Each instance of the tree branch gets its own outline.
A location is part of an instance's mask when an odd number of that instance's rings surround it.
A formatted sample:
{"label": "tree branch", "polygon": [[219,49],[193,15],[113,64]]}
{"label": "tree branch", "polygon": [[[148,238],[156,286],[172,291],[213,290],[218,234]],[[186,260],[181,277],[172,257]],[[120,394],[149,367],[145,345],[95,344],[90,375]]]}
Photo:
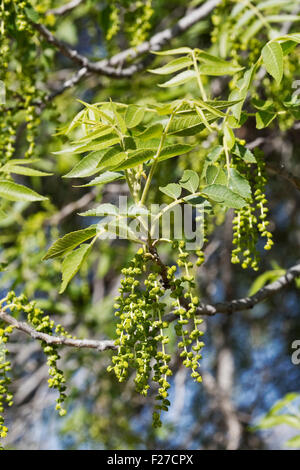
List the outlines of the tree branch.
{"label": "tree branch", "polygon": [[[219,313],[226,314],[230,314],[237,311],[252,309],[255,305],[272,296],[291,283],[296,277],[300,276],[300,264],[297,264],[286,271],[286,273],[275,281],[262,288],[254,295],[230,301],[223,302],[212,305],[208,304],[201,304],[197,309],[197,315],[213,316]],[[164,320],[169,322],[173,321],[178,317],[174,314],[170,314],[165,316]]]}
{"label": "tree branch", "polygon": [[68,13],[85,1],[83,0],[71,0],[71,1],[60,7],[48,10],[46,14],[52,14],[56,16],[62,16]]}
{"label": "tree branch", "polygon": [[62,220],[74,212],[80,209],[85,206],[95,198],[97,194],[97,188],[93,188],[92,190],[84,195],[79,199],[75,201],[73,201],[66,205],[58,212],[48,219],[46,220],[46,224],[49,225],[53,225],[57,226],[61,221]]}
{"label": "tree branch", "polygon": [[95,73],[118,78],[128,78],[147,66],[147,61],[131,65],[126,68],[121,67],[127,59],[134,59],[152,50],[157,51],[161,50],[166,43],[187,30],[199,21],[204,18],[219,4],[221,0],[208,0],[208,1],[183,17],[172,27],[164,30],[154,35],[149,41],[145,41],[135,48],[130,48],[119,53],[109,59],[102,60],[97,62],[92,62],[76,50],[65,44],[54,36],[44,25],[32,22],[32,26],[42,35],[47,42],[55,47],[64,55],[82,67],[79,71],[62,85],[62,87],[47,98],[48,101],[79,82],[88,72]]}
{"label": "tree branch", "polygon": [[[255,305],[272,296],[291,283],[296,277],[300,276],[300,263],[288,269],[286,273],[275,281],[262,288],[255,294],[251,296],[220,303],[212,305],[208,304],[201,304],[197,309],[197,315],[215,316],[217,313],[230,314],[237,311],[252,309]],[[17,321],[14,317],[0,309],[0,319],[6,323],[12,325],[17,329],[25,333],[35,339],[46,342],[47,344],[68,346],[78,348],[88,348],[95,349],[101,352],[110,349],[117,349],[113,340],[104,340],[100,341],[85,339],[82,340],[63,337],[52,336],[35,330],[26,323]],[[174,314],[169,314],[164,317],[164,321],[172,322],[178,317]]]}
{"label": "tree branch", "polygon": [[169,42],[174,38],[185,32],[199,21],[209,15],[220,2],[220,0],[209,0],[183,17],[172,27],[159,32],[146,41],[134,48],[130,48],[117,54],[110,59],[101,62],[104,64],[109,64],[113,66],[116,66],[123,63],[127,58],[133,59],[152,50],[157,51],[161,50],[165,44]]}
{"label": "tree branch", "polygon": [[52,100],[57,96],[61,95],[64,91],[74,86],[79,83],[82,79],[88,76],[88,70],[86,67],[82,67],[68,79],[64,81],[60,87],[47,95],[43,100],[43,104],[48,102]]}
{"label": "tree branch", "polygon": [[[62,207],[59,211],[52,216],[45,220],[45,225],[52,225],[56,226],[61,223],[61,221],[76,211],[83,208],[91,202],[97,196],[98,190],[97,188],[93,188],[91,191],[85,194],[77,200],[71,202]],[[108,194],[128,194],[128,188],[126,185],[114,184],[111,183],[106,186],[102,193],[103,195]]]}
{"label": "tree branch", "polygon": [[41,332],[36,331],[34,328],[30,327],[27,323],[18,321],[14,317],[2,310],[0,310],[0,319],[5,322],[13,326],[18,330],[21,331],[35,339],[46,342],[47,344],[54,345],[63,345],[78,348],[88,348],[95,349],[101,352],[110,349],[117,349],[113,340],[104,340],[100,341],[85,339],[82,340],[63,337],[52,336]]}

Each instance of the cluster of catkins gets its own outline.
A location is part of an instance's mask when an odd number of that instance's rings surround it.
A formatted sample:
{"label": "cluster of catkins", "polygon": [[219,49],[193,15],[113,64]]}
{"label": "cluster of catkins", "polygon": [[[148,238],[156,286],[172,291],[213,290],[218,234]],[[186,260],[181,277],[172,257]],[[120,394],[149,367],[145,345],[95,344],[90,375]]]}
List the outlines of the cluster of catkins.
{"label": "cluster of catkins", "polygon": [[[56,334],[70,338],[72,336],[67,333],[63,326],[59,324],[55,325],[54,321],[50,319],[48,315],[45,315],[43,311],[35,306],[34,302],[28,302],[26,295],[16,296],[12,290],[5,298],[1,300],[0,306],[3,312],[8,310],[12,316],[22,311],[26,314],[28,323],[38,332],[44,333],[51,336]],[[11,380],[8,374],[12,368],[8,359],[8,351],[6,345],[10,335],[15,327],[10,325],[5,327],[0,324],[0,438],[5,438],[7,434],[7,428],[4,424],[4,419],[3,415],[5,402],[10,407],[13,403],[13,395],[7,390]],[[44,352],[47,357],[47,364],[49,367],[49,378],[48,383],[49,387],[58,391],[59,395],[56,401],[56,407],[60,416],[64,416],[66,412],[62,405],[66,398],[65,389],[66,391],[65,379],[63,373],[58,367],[57,363],[60,358],[56,345],[48,344],[44,341],[41,341],[41,345]]]}
{"label": "cluster of catkins", "polygon": [[265,164],[261,154],[256,151],[256,162],[257,160],[256,172],[254,176],[250,173],[250,168],[243,162],[238,162],[237,167],[243,166],[243,173],[248,175],[250,182],[252,179],[252,184],[253,200],[240,210],[235,211],[235,216],[233,220],[233,244],[235,247],[232,251],[232,263],[236,264],[241,262],[241,266],[245,269],[249,267],[256,271],[258,270],[259,254],[257,247],[257,243],[260,235],[266,239],[264,246],[264,250],[270,250],[273,245],[272,234],[268,229],[269,222],[267,218],[268,209],[266,205],[267,201],[265,194],[266,177],[265,176]]}
{"label": "cluster of catkins", "polygon": [[[161,425],[161,411],[167,411],[170,404],[168,399],[169,377],[173,374],[170,365],[171,355],[167,353],[167,346],[170,340],[168,333],[169,322],[164,319],[167,297],[171,296],[173,312],[177,318],[175,332],[179,338],[178,347],[185,366],[191,369],[191,375],[197,383],[202,381],[199,371],[200,351],[205,344],[199,339],[204,333],[198,328],[202,320],[196,317],[199,298],[193,295],[193,290],[195,285],[194,278],[190,271],[194,264],[189,260],[189,252],[185,251],[185,241],[173,242],[173,248],[178,250],[178,260],[176,266],[162,268],[155,255],[142,248],[138,251],[127,268],[122,269],[123,278],[121,282],[120,293],[116,300],[115,308],[118,321],[116,332],[118,337],[116,341],[118,348],[117,352],[112,359],[112,365],[108,367],[109,372],[113,370],[120,382],[124,381],[132,369],[136,371],[135,380],[136,390],[146,397],[148,392],[150,379],[157,384],[158,388],[153,416],[153,423],[156,428]],[[198,250],[198,266],[203,260],[203,252]],[[176,276],[178,267],[182,274]]]}
{"label": "cluster of catkins", "polygon": [[[11,380],[8,374],[11,370],[11,365],[7,355],[8,355],[8,351],[6,347],[9,337],[13,330],[12,326],[3,327],[0,323],[0,438],[3,439],[7,436],[8,429],[5,425],[3,415],[5,402],[8,406],[12,406],[13,402],[13,395],[9,392],[8,387],[11,381]],[[1,442],[0,444],[0,449],[2,449]]]}
{"label": "cluster of catkins", "polygon": [[108,18],[105,17],[106,23],[109,25],[106,32],[106,38],[109,42],[120,30],[122,21],[124,24],[124,30],[131,46],[136,46],[147,39],[147,34],[151,26],[150,20],[153,14],[152,0],[111,0],[108,5]]}
{"label": "cluster of catkins", "polygon": [[25,157],[33,156],[35,138],[40,121],[38,114],[37,102],[41,102],[46,92],[37,88],[37,81],[46,81],[46,64],[40,61],[37,42],[34,38],[35,33],[31,25],[30,14],[32,7],[28,0],[0,0],[0,79],[5,88],[0,103],[1,118],[0,131],[0,142],[1,160],[4,164],[14,154],[16,129],[20,126],[20,119],[25,120],[26,126],[25,136],[26,142],[26,148]]}

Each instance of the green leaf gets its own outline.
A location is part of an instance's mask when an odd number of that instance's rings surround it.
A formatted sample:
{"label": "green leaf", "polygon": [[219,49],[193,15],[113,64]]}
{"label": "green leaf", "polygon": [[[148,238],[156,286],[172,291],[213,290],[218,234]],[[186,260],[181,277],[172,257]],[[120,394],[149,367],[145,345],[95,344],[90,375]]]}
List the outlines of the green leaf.
{"label": "green leaf", "polygon": [[185,71],[180,73],[176,75],[171,79],[166,82],[162,83],[157,86],[164,87],[174,87],[186,83],[192,79],[196,78],[197,74],[194,70],[187,70]]}
{"label": "green leaf", "polygon": [[168,133],[170,134],[183,137],[184,136],[192,136],[197,135],[205,129],[205,126],[202,120],[202,122],[196,125],[187,127],[187,128],[181,130],[170,132]]}
{"label": "green leaf", "polygon": [[38,23],[39,21],[39,15],[37,11],[30,5],[28,5],[24,8],[25,14],[29,20],[35,23]]}
{"label": "green leaf", "polygon": [[263,429],[268,429],[273,427],[276,426],[284,424],[288,425],[297,429],[300,429],[300,418],[292,415],[282,414],[284,415],[268,416],[264,417],[261,421],[258,426],[258,428]]}
{"label": "green leaf", "polygon": [[129,129],[135,127],[140,124],[141,121],[143,120],[145,111],[144,108],[134,105],[129,105],[126,111],[125,116],[125,121],[126,125]]}
{"label": "green leaf", "polygon": [[211,207],[210,203],[206,199],[201,196],[198,195],[198,193],[194,194],[189,194],[189,195],[184,197],[183,200],[189,204],[194,206],[198,206],[200,205],[206,208],[210,208]]}
{"label": "green leaf", "polygon": [[150,159],[155,155],[156,151],[156,149],[139,149],[130,154],[130,155],[126,160],[116,167],[114,169],[118,171],[129,169],[141,164]]}
{"label": "green leaf", "polygon": [[193,149],[194,147],[193,145],[181,144],[175,144],[166,147],[162,150],[159,157],[159,161],[161,161],[177,156],[187,153]]}
{"label": "green leaf", "polygon": [[158,55],[163,55],[161,56],[170,55],[174,55],[187,54],[192,53],[192,50],[190,48],[186,47],[180,47],[182,48],[178,48],[164,51],[151,51],[151,53]]}
{"label": "green leaf", "polygon": [[58,155],[66,153],[82,153],[90,151],[96,151],[100,150],[105,149],[115,144],[120,142],[120,138],[116,136],[116,134],[112,132],[108,134],[104,135],[96,140],[96,141],[88,143],[85,145],[81,145],[61,150],[62,151],[53,152],[53,154]]}
{"label": "green leaf", "polygon": [[[270,270],[265,272],[257,277],[253,283],[249,291],[249,296],[253,295],[259,290],[263,287],[269,282],[273,282],[281,276],[285,274],[285,270],[281,269],[277,269],[273,270]],[[280,408],[275,408],[275,411],[279,410],[281,407],[280,405]],[[272,407],[272,415],[274,411]]]}
{"label": "green leaf", "polygon": [[221,167],[210,164],[210,165],[207,166],[206,173],[206,183],[210,185],[215,183],[218,184],[226,185],[227,181],[227,177],[225,173]]}
{"label": "green leaf", "polygon": [[59,293],[62,294],[65,290],[71,279],[74,277],[81,267],[88,254],[91,249],[91,245],[87,244],[82,244],[78,249],[68,254],[63,261],[62,266],[62,282],[61,287]]}
{"label": "green leaf", "polygon": [[107,105],[109,108],[109,103],[105,102],[106,103],[101,103],[106,106],[105,112],[96,105],[92,105],[83,101],[79,99],[77,101],[84,105],[87,109],[87,115],[88,117],[87,121],[83,120],[84,123],[89,123],[91,120],[101,122],[101,118],[102,119],[104,124],[108,124],[109,123],[113,125],[114,123],[114,119],[113,114],[111,111],[111,109],[107,109]]}
{"label": "green leaf", "polygon": [[246,43],[247,42],[252,38],[255,37],[260,30],[264,25],[263,21],[260,19],[258,19],[251,23],[251,24],[244,32],[243,37],[243,41],[244,39]]}
{"label": "green leaf", "polygon": [[298,44],[293,41],[287,41],[280,44],[280,45],[282,49],[284,57],[286,55],[287,55],[293,51],[297,45]]}
{"label": "green leaf", "polygon": [[91,238],[95,236],[97,232],[96,227],[92,226],[87,228],[69,233],[55,242],[53,244],[49,249],[46,254],[43,258],[43,260],[47,260],[47,259],[59,257],[72,250],[82,243]]}
{"label": "green leaf", "polygon": [[289,447],[296,448],[300,448],[300,435],[296,435],[298,436],[294,436],[294,437],[289,439],[286,443],[287,446]]}
{"label": "green leaf", "polygon": [[[269,411],[267,415],[274,415],[278,413],[278,411],[279,411],[295,399],[300,397],[300,393],[288,393],[281,399],[276,402]],[[269,271],[266,273],[274,273],[274,277],[268,279],[271,283],[279,277],[285,274],[285,272],[287,271],[278,269],[278,270]],[[263,285],[265,285],[265,281],[264,284],[259,288],[263,287]],[[253,290],[253,286],[252,285],[251,291]],[[259,278],[263,276],[264,275],[260,276],[259,277]],[[281,274],[278,273],[281,271]]]}
{"label": "green leaf", "polygon": [[76,186],[79,187],[83,187],[100,186],[111,182],[125,177],[121,174],[121,173],[106,171],[108,172],[105,172],[88,183],[84,185]]}
{"label": "green leaf", "polygon": [[285,6],[291,2],[288,0],[266,0],[264,1],[258,3],[260,4],[257,4],[257,9],[260,10],[264,10],[268,8],[271,8]]}
{"label": "green leaf", "polygon": [[149,214],[149,210],[144,206],[140,206],[139,204],[133,204],[135,205],[131,205],[128,209],[128,216],[130,217],[134,217],[134,218],[138,216],[147,215]]}
{"label": "green leaf", "polygon": [[242,112],[239,120],[236,119],[233,115],[229,115],[227,119],[228,125],[233,129],[239,128],[247,121],[249,117],[246,112]]}
{"label": "green leaf", "polygon": [[223,146],[219,145],[216,145],[207,155],[207,159],[211,161],[211,162],[215,162],[219,159],[223,152],[224,151]]}
{"label": "green leaf", "polygon": [[8,214],[4,211],[1,209],[0,210],[0,221],[6,219],[8,216]]}
{"label": "green leaf", "polygon": [[99,217],[109,215],[118,215],[118,207],[112,204],[108,203],[103,203],[105,204],[101,204],[95,208],[84,212],[83,213],[79,213],[80,216],[90,216]]}
{"label": "green leaf", "polygon": [[201,51],[197,58],[200,62],[204,63],[200,65],[199,70],[200,73],[206,75],[217,76],[228,75],[232,75],[238,72],[244,68],[237,65],[233,65],[232,63],[220,58],[207,53],[203,51]]}
{"label": "green leaf", "polygon": [[293,41],[298,44],[300,43],[300,33],[293,33],[291,34],[285,35],[277,37],[276,36],[276,41]]}
{"label": "green leaf", "polygon": [[26,165],[40,161],[40,159],[29,159],[25,158],[27,159],[10,159],[2,168],[1,166],[1,170],[3,170],[7,168],[12,165]]}
{"label": "green leaf", "polygon": [[124,238],[135,242],[143,244],[144,242],[138,238],[135,232],[130,227],[130,225],[128,225],[127,218],[123,217],[123,221],[120,217],[116,217],[107,224],[105,224],[104,231],[110,233],[115,236],[117,234],[120,238]]}
{"label": "green leaf", "polygon": [[232,149],[235,143],[235,136],[233,131],[228,125],[224,125],[224,138],[223,136],[224,147],[227,147],[229,151],[230,150]]}
{"label": "green leaf", "polygon": [[268,42],[262,50],[262,55],[263,63],[266,68],[267,72],[275,79],[278,85],[279,85],[282,79],[283,73],[283,52],[281,47],[278,42]]}
{"label": "green leaf", "polygon": [[236,67],[228,63],[228,65],[222,65],[214,66],[216,65],[203,64],[199,67],[199,71],[201,75],[214,76],[233,75],[242,70],[243,70],[243,67]]}
{"label": "green leaf", "polygon": [[230,168],[229,188],[234,192],[238,194],[245,199],[251,199],[251,188],[249,183],[246,178],[239,173],[236,169],[232,168]]}
{"label": "green leaf", "polygon": [[69,135],[71,132],[73,130],[82,124],[82,120],[85,116],[86,112],[85,108],[75,115],[75,116],[69,125],[65,127],[59,129],[59,131],[54,135]]}
{"label": "green leaf", "polygon": [[120,138],[116,136],[116,134],[111,132],[111,133],[102,136],[96,140],[89,143],[83,146],[77,147],[76,146],[72,152],[71,148],[72,153],[81,153],[91,151],[98,151],[104,149],[106,149],[111,146],[115,144],[120,142]]}
{"label": "green leaf", "polygon": [[256,120],[256,128],[258,129],[262,129],[269,126],[271,122],[275,119],[276,115],[276,113],[271,113],[267,111],[261,110],[255,114]]}
{"label": "green leaf", "polygon": [[278,15],[270,15],[266,16],[266,21],[270,22],[278,22],[280,23],[285,22],[298,22],[300,21],[300,17],[297,15],[282,14]]}
{"label": "green leaf", "polygon": [[173,60],[163,66],[159,68],[148,70],[150,72],[156,74],[165,75],[177,72],[178,71],[190,66],[194,63],[193,62],[189,57],[181,57]]}
{"label": "green leaf", "polygon": [[126,152],[138,149],[137,148],[137,145],[133,137],[131,136],[125,136],[124,140],[123,138],[123,143],[125,146],[125,152]]}
{"label": "green leaf", "polygon": [[[17,174],[21,175],[30,176],[49,176],[53,174],[49,173],[48,173],[30,168],[22,166],[14,165],[8,165],[6,171],[9,173]],[[0,169],[0,170],[4,170],[2,169],[4,168]]]}
{"label": "green leaf", "polygon": [[47,200],[48,198],[40,195],[34,191],[22,185],[9,181],[0,181],[0,198],[2,197],[5,199],[12,201],[38,201]]}
{"label": "green leaf", "polygon": [[222,109],[226,108],[231,107],[237,104],[242,100],[240,99],[238,100],[230,100],[225,101],[219,100],[209,100],[205,102],[208,105],[216,109]]}
{"label": "green leaf", "polygon": [[107,168],[112,168],[120,164],[127,158],[127,154],[123,151],[122,151],[120,146],[116,146],[108,150],[103,157],[100,162],[98,166],[99,171],[101,171]]}
{"label": "green leaf", "polygon": [[[199,99],[194,101],[199,105],[200,109],[208,111],[211,115],[214,115],[218,117],[225,117],[225,114],[216,107],[212,106],[211,106],[205,101]],[[199,109],[196,105],[196,110]]]}
{"label": "green leaf", "polygon": [[[7,266],[8,268],[9,263],[5,262],[1,262],[0,265],[0,272],[6,271]],[[0,213],[0,220],[1,218],[1,211]]]}
{"label": "green leaf", "polygon": [[[197,134],[205,128],[203,121],[198,115],[194,114],[195,115],[190,115],[183,117],[179,117],[175,116],[175,117],[172,121],[167,134],[187,136]],[[212,119],[208,119],[209,121],[216,118],[211,115]]]}
{"label": "green leaf", "polygon": [[247,163],[256,163],[256,161],[255,157],[251,151],[250,150],[239,143],[236,142],[232,150],[231,151],[233,154],[237,156],[243,160]]}
{"label": "green leaf", "polygon": [[154,123],[156,124],[153,124],[144,130],[144,131],[137,135],[137,138],[146,141],[153,138],[160,137],[162,133],[163,129],[163,128],[162,124],[158,123]]}
{"label": "green leaf", "polygon": [[118,127],[122,134],[125,135],[127,131],[127,129],[125,121],[122,116],[117,110],[116,104],[111,101],[110,104]]}
{"label": "green leaf", "polygon": [[234,192],[224,185],[217,184],[213,184],[206,187],[202,190],[202,193],[207,196],[215,202],[222,203],[226,206],[230,208],[240,209],[246,205],[246,201],[240,196]]}
{"label": "green leaf", "polygon": [[97,127],[94,131],[90,132],[81,138],[72,142],[74,144],[80,145],[86,142],[89,142],[108,134],[111,133],[112,127],[111,129],[111,125],[100,125],[99,128]]}
{"label": "green leaf", "polygon": [[231,107],[231,110],[235,118],[239,121],[241,116],[243,105],[248,93],[251,84],[254,77],[255,72],[257,65],[251,65],[250,69],[246,70],[243,76],[237,83],[237,89],[235,89],[230,93],[229,98],[231,100],[239,100],[239,102]]}
{"label": "green leaf", "polygon": [[151,105],[152,107],[159,116],[163,116],[168,115],[173,112],[173,103],[167,103],[162,105],[160,104],[153,104]]}
{"label": "green leaf", "polygon": [[87,177],[92,175],[98,171],[97,167],[102,158],[105,153],[104,149],[103,151],[92,152],[86,156],[77,163],[72,170],[62,177],[69,178],[78,178]]}
{"label": "green leaf", "polygon": [[160,191],[167,195],[173,199],[177,199],[180,197],[182,189],[179,184],[173,183],[171,183],[164,187],[159,187]]}
{"label": "green leaf", "polygon": [[194,171],[190,170],[185,170],[182,177],[179,182],[180,186],[192,193],[195,193],[198,188],[199,184],[199,178],[198,174]]}

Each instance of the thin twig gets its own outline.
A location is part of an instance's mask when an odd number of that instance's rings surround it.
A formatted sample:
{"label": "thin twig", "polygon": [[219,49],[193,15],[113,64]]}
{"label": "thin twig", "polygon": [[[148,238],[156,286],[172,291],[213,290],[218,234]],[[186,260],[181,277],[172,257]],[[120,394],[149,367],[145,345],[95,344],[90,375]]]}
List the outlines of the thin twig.
{"label": "thin twig", "polygon": [[134,59],[142,55],[151,51],[159,51],[170,41],[177,36],[183,33],[199,21],[211,13],[221,0],[209,0],[183,17],[172,27],[164,30],[154,35],[149,40],[142,43],[137,47],[124,50],[110,58],[96,62],[92,62],[77,51],[56,38],[44,25],[32,22],[32,26],[43,36],[46,41],[54,46],[64,55],[82,67],[73,77],[63,83],[62,87],[47,97],[48,101],[79,82],[84,77],[90,72],[118,78],[130,77],[147,66],[147,61],[131,65],[126,68],[121,67],[127,59]]}
{"label": "thin twig", "polygon": [[85,206],[95,198],[97,194],[97,188],[93,188],[90,192],[87,193],[79,199],[70,203],[66,205],[57,213],[48,219],[46,221],[46,225],[58,225],[61,221],[62,220],[71,214]]}
{"label": "thin twig", "polygon": [[288,170],[286,168],[283,164],[278,165],[271,163],[267,163],[266,165],[266,169],[270,172],[279,176],[285,179],[289,182],[299,190],[300,190],[300,177],[294,175]]}
{"label": "thin twig", "polygon": [[[270,284],[262,288],[255,294],[251,296],[238,299],[213,305],[207,304],[201,304],[197,309],[197,315],[202,315],[213,316],[219,313],[226,314],[230,314],[237,311],[252,309],[255,305],[272,296],[291,283],[294,279],[300,275],[300,263],[288,269],[285,274]],[[117,349],[113,340],[104,340],[100,341],[85,339],[74,339],[63,337],[52,336],[44,333],[38,332],[26,323],[17,321],[14,317],[0,309],[0,319],[35,339],[46,342],[48,344],[61,345],[79,348],[91,348],[100,351],[104,351],[110,349]],[[172,322],[178,317],[174,314],[169,314],[164,317],[164,321]]]}
{"label": "thin twig", "polygon": [[71,0],[71,1],[60,7],[48,10],[46,14],[52,14],[56,16],[62,16],[68,13],[85,1],[83,0]]}
{"label": "thin twig", "polygon": [[35,339],[45,342],[52,345],[63,345],[78,348],[88,348],[95,349],[101,352],[110,349],[117,349],[113,340],[104,340],[100,341],[87,339],[76,339],[63,337],[53,336],[37,331],[26,323],[18,321],[11,315],[0,309],[0,319],[5,322],[13,326],[18,330],[21,331]]}
{"label": "thin twig", "polygon": [[[239,311],[252,309],[255,305],[272,296],[291,283],[296,278],[300,275],[300,264],[297,264],[286,271],[286,273],[273,282],[260,289],[256,294],[242,298],[224,302],[213,304],[201,304],[197,309],[197,315],[213,316],[219,313],[222,314],[230,314]],[[174,314],[169,314],[163,319],[166,321],[173,321],[178,317]]]}

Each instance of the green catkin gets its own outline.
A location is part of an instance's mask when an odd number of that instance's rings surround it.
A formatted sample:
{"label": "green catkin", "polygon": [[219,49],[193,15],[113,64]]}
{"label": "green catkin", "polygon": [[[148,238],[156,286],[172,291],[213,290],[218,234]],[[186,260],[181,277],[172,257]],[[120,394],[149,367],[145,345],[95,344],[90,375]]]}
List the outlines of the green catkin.
{"label": "green catkin", "polygon": [[208,242],[207,234],[208,230],[207,221],[207,217],[204,216],[210,213],[210,209],[205,208],[205,205],[201,210],[200,214],[197,215],[195,219],[196,223],[201,227],[200,229],[202,233],[203,237],[203,238],[201,246],[197,247],[195,250],[195,255],[197,256],[196,263],[195,263],[197,267],[201,267],[205,260],[204,249],[203,250],[204,245]]}
{"label": "green catkin", "polygon": [[116,376],[120,382],[124,381],[128,374],[129,366],[134,367],[136,359],[134,347],[137,340],[143,336],[143,324],[146,329],[146,324],[148,320],[147,306],[143,298],[139,295],[138,288],[141,282],[134,277],[140,276],[145,268],[144,261],[144,252],[141,248],[131,262],[129,267],[122,269],[123,278],[121,281],[120,294],[116,299],[115,309],[117,309],[115,314],[119,319],[116,331],[118,337],[116,341],[118,348],[118,352],[112,359],[113,366],[109,366],[108,371],[114,370]]}
{"label": "green catkin", "polygon": [[[4,407],[5,403],[9,407],[13,405],[13,396],[11,392],[9,392],[8,387],[11,381],[11,380],[8,374],[11,370],[11,364],[8,358],[8,350],[6,346],[10,335],[13,331],[13,326],[4,327],[4,326],[0,321],[0,439],[6,438],[8,432],[8,428],[5,424],[3,413],[4,413]],[[2,445],[0,440],[0,449],[3,449]]]}
{"label": "green catkin", "polygon": [[138,0],[134,1],[128,0],[111,0],[109,3],[109,9],[108,20],[107,22],[109,26],[106,32],[106,40],[111,41],[117,34],[120,31],[122,23],[124,23],[124,31],[128,39],[131,46],[136,46],[146,40],[148,32],[151,26],[150,21],[154,11],[152,5],[152,0]]}
{"label": "green catkin", "polygon": [[117,353],[112,359],[112,365],[108,367],[108,372],[113,370],[120,382],[124,382],[131,367],[136,373],[134,381],[138,392],[144,396],[148,393],[150,378],[159,386],[156,398],[157,403],[153,415],[153,423],[156,427],[161,425],[160,415],[161,411],[167,411],[169,404],[167,391],[170,386],[167,379],[172,373],[168,365],[171,357],[166,351],[166,345],[170,340],[163,330],[169,326],[163,319],[165,304],[160,300],[165,294],[165,289],[158,280],[159,272],[150,272],[143,283],[141,279],[145,274],[147,261],[152,260],[152,255],[140,249],[131,262],[129,267],[122,270],[124,277],[121,282],[120,294],[116,299],[116,315],[119,319],[116,331],[118,337],[115,343],[118,347]]}
{"label": "green catkin", "polygon": [[108,22],[110,26],[109,27],[106,33],[106,40],[109,42],[119,31],[121,22],[120,21],[120,9],[116,1],[114,0],[113,0],[110,5],[109,17]]}
{"label": "green catkin", "polygon": [[[43,311],[36,307],[33,301],[29,303],[25,295],[17,296],[12,290],[5,298],[1,300],[0,305],[3,311],[9,310],[12,316],[21,312],[26,313],[28,321],[37,332],[45,333],[52,336],[54,328],[56,333],[71,339],[72,335],[68,334],[62,325],[55,325],[48,315],[44,315]],[[0,438],[2,439],[6,437],[8,430],[4,423],[4,419],[3,415],[5,402],[10,407],[13,403],[13,396],[8,390],[8,386],[11,380],[8,374],[11,369],[10,361],[7,358],[8,351],[6,347],[9,337],[15,327],[12,325],[5,327],[0,324]],[[42,348],[47,357],[47,363],[49,367],[49,373],[50,377],[48,383],[50,388],[56,389],[59,392],[59,396],[56,400],[56,408],[59,412],[60,416],[65,416],[66,410],[61,406],[66,397],[65,393],[66,387],[63,372],[58,368],[57,363],[60,357],[57,351],[57,346],[50,345],[43,341],[41,341]]]}
{"label": "green catkin", "polygon": [[[186,285],[186,292],[184,293],[184,297],[188,303],[187,308],[182,309],[179,298],[177,298],[177,302],[179,309],[180,318],[178,323],[181,327],[180,331],[182,339],[182,342],[178,345],[184,348],[181,355],[184,359],[183,363],[186,367],[191,369],[191,377],[198,382],[202,382],[202,378],[199,372],[200,365],[199,362],[202,357],[200,351],[205,344],[198,339],[203,335],[203,332],[197,328],[204,320],[197,318],[196,312],[200,302],[197,296],[193,295],[193,291],[195,287],[195,281],[194,276],[190,274],[190,269],[193,268],[193,263],[189,259],[190,252],[184,251],[185,247],[185,242],[181,240],[178,244],[179,257],[178,262],[178,266],[184,269],[184,274],[181,278],[182,283]],[[190,323],[192,319],[193,329],[189,332],[183,329],[183,325]],[[190,351],[186,348],[192,344]],[[203,253],[200,259],[203,260]]]}
{"label": "green catkin", "polygon": [[[1,131],[0,138],[1,162],[5,163],[14,155],[16,131],[20,124],[19,111],[24,110],[26,127],[25,133],[26,145],[25,157],[31,157],[35,149],[35,139],[40,121],[38,114],[37,102],[42,102],[45,96],[45,91],[40,90],[37,86],[37,82],[46,82],[47,74],[46,63],[40,65],[38,75],[36,67],[39,51],[37,45],[39,41],[30,23],[28,13],[32,8],[29,0],[0,0],[0,79],[5,85],[6,102],[0,105],[0,109],[2,116],[0,127]],[[13,88],[8,87],[8,83],[13,83]],[[18,40],[22,36],[22,41]]]}
{"label": "green catkin", "polygon": [[[50,319],[48,315],[44,315],[43,311],[35,306],[35,302],[28,302],[26,296],[22,295],[17,297],[12,290],[5,298],[6,304],[3,308],[4,310],[9,309],[12,315],[19,312],[24,312],[27,316],[28,321],[37,332],[41,332],[52,336],[54,331],[65,337],[71,338],[73,335],[68,334],[64,328],[60,325],[55,325],[54,321]],[[65,379],[62,371],[58,368],[57,363],[60,358],[58,351],[58,346],[49,344],[41,340],[41,345],[44,352],[47,357],[47,364],[49,367],[49,373],[50,377],[48,381],[49,388],[52,388],[58,391],[59,395],[56,401],[56,410],[58,410],[60,416],[64,416],[66,412],[62,405],[66,398],[65,389],[66,391]]]}
{"label": "green catkin", "polygon": [[[50,345],[45,342],[41,342],[42,347],[44,352],[47,357],[47,364],[49,367],[49,373],[50,377],[48,381],[49,388],[54,388],[59,392],[59,396],[56,400],[57,403],[56,408],[59,412],[60,416],[64,416],[66,414],[66,410],[62,408],[62,404],[65,400],[66,397],[65,392],[66,388],[65,383],[65,379],[62,371],[58,368],[57,363],[60,358],[57,346]],[[50,320],[49,316],[43,314],[42,310],[35,307],[33,303],[24,306],[24,310],[27,314],[28,321],[33,325],[36,330],[47,334],[52,335],[53,330],[55,327],[54,321]]]}
{"label": "green catkin", "polygon": [[[131,9],[127,12],[128,20],[125,15],[126,33],[129,38],[131,46],[136,46],[138,45],[147,39],[147,34],[151,26],[150,20],[152,16],[154,11],[152,7],[152,0],[139,0],[134,2],[130,2]],[[132,15],[134,14],[135,21],[132,21]],[[134,3],[134,8],[132,12],[132,4]]]}
{"label": "green catkin", "polygon": [[255,178],[254,197],[256,204],[258,214],[258,218],[260,221],[257,226],[261,236],[266,238],[266,242],[264,246],[264,250],[270,250],[274,243],[272,239],[272,234],[267,228],[269,224],[269,220],[266,220],[268,211],[267,205],[267,200],[265,194],[265,188],[267,180],[265,176],[265,163],[262,156],[260,152],[256,152],[257,168],[257,174]]}
{"label": "green catkin", "polygon": [[232,255],[231,260],[233,264],[241,263],[243,270],[251,266],[256,272],[258,269],[259,255],[256,246],[258,240],[257,219],[254,213],[256,208],[249,204],[243,208],[235,212],[235,216],[233,220],[233,244],[235,247],[232,251]]}
{"label": "green catkin", "polygon": [[173,374],[168,365],[171,357],[166,351],[166,345],[168,344],[169,340],[168,336],[164,334],[164,328],[168,328],[168,323],[163,321],[163,316],[165,309],[165,304],[159,300],[165,293],[164,288],[159,284],[157,274],[151,273],[148,278],[151,277],[152,288],[149,293],[152,301],[154,320],[152,327],[153,331],[157,333],[154,338],[157,346],[156,350],[153,381],[159,384],[158,394],[157,394],[156,399],[159,403],[155,405],[155,410],[153,414],[153,424],[155,428],[161,426],[161,422],[160,417],[161,411],[167,411],[170,404],[168,397],[169,395],[168,390],[170,386],[168,379],[168,377]]}
{"label": "green catkin", "polygon": [[[252,185],[253,200],[248,202],[246,206],[239,210],[235,210],[235,216],[233,220],[233,247],[231,260],[233,264],[241,263],[243,269],[250,267],[256,272],[259,268],[259,264],[260,258],[257,246],[259,235],[268,238],[263,249],[270,250],[273,244],[272,236],[271,232],[267,230],[269,223],[266,219],[267,218],[268,208],[266,207],[267,201],[265,194],[265,186],[266,182],[265,173],[265,165],[261,153],[257,151],[255,152],[257,164],[256,171]],[[247,179],[251,181],[253,178],[251,174],[249,166],[244,162],[238,161],[235,165],[240,173],[247,175]]]}

